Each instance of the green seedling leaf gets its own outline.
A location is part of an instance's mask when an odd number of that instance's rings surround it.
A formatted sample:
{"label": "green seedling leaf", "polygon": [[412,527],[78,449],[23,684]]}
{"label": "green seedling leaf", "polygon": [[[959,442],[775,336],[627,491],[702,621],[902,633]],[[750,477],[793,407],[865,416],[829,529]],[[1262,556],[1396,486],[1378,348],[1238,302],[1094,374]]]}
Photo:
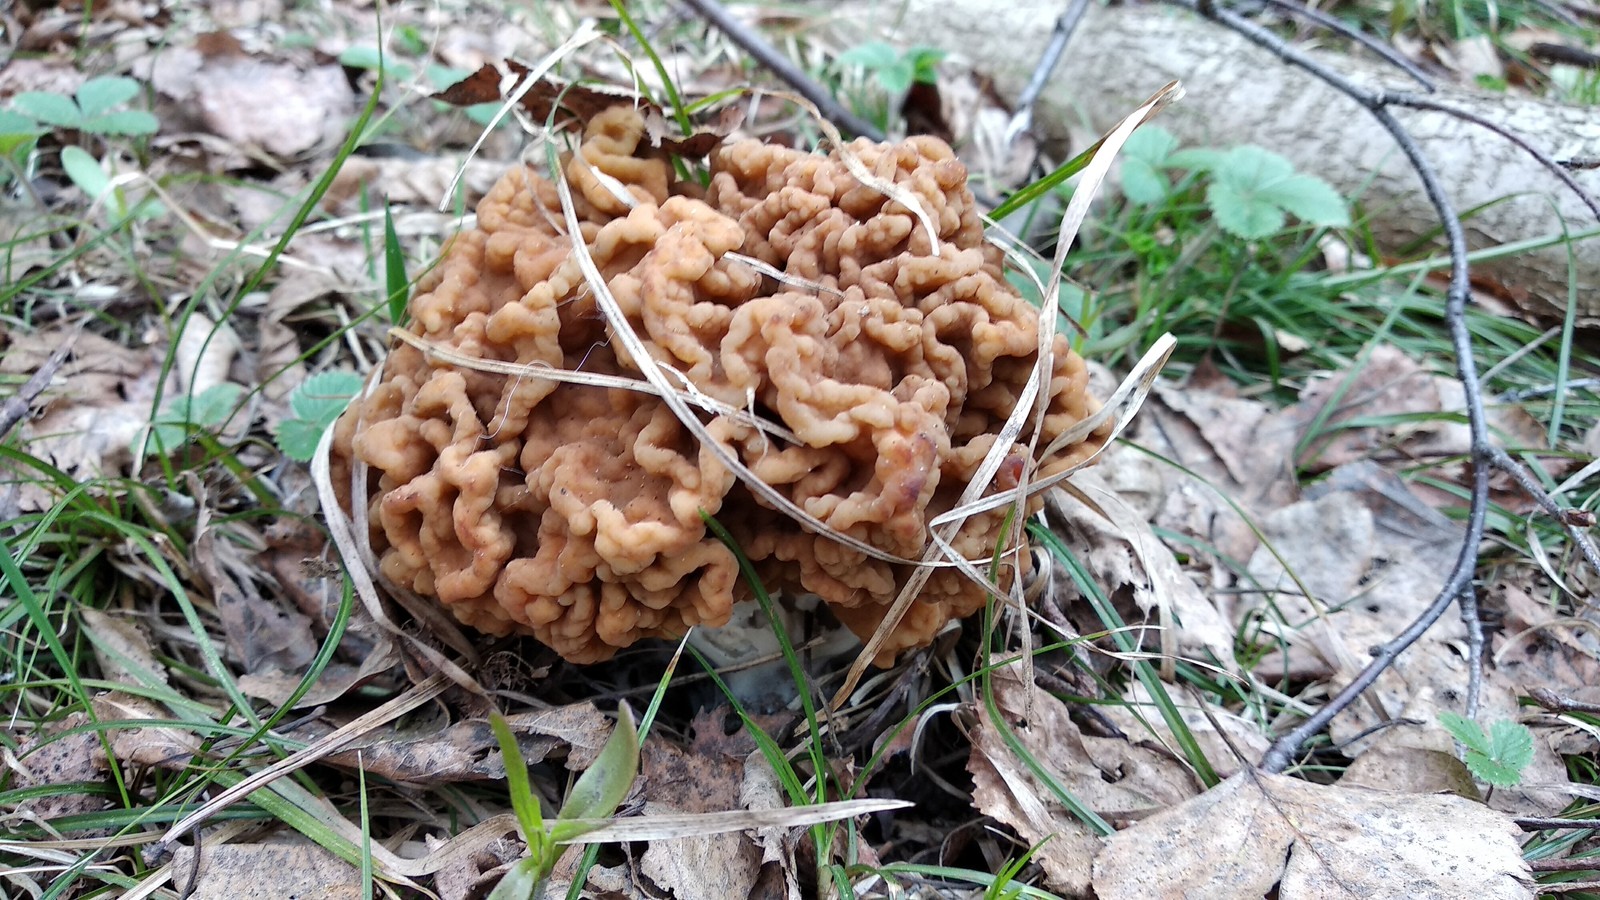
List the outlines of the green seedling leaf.
{"label": "green seedling leaf", "polygon": [[12,101],[14,108],[44,124],[56,127],[76,129],[80,127],[83,121],[82,113],[75,102],[67,96],[50,92],[29,91],[17,94]]}
{"label": "green seedling leaf", "polygon": [[151,113],[141,110],[121,110],[98,116],[86,122],[84,130],[106,136],[138,136],[155,134],[159,129],[159,120]]}
{"label": "green seedling leaf", "polygon": [[0,154],[9,155],[21,147],[31,142],[45,131],[39,122],[21,113],[11,110],[0,110]]}
{"label": "green seedling leaf", "polygon": [[139,92],[139,84],[131,78],[116,76],[103,76],[87,80],[76,93],[77,104],[86,119],[92,119],[104,114],[134,98]]}
{"label": "green seedling leaf", "polygon": [[888,65],[875,70],[874,76],[884,90],[892,96],[898,96],[909,91],[916,73],[913,65],[909,59],[901,58]]}
{"label": "green seedling leaf", "polygon": [[98,200],[111,189],[110,179],[98,160],[81,148],[75,145],[62,148],[60,159],[63,169],[69,178],[91,201]]}
{"label": "green seedling leaf", "polygon": [[1479,724],[1455,713],[1446,711],[1440,714],[1440,722],[1456,739],[1467,748],[1464,761],[1474,777],[1491,785],[1503,787],[1513,786],[1521,782],[1523,770],[1531,763],[1533,754],[1533,739],[1531,731],[1525,726],[1508,720],[1497,720],[1491,724],[1489,731],[1485,733]]}
{"label": "green seedling leaf", "polygon": [[1172,189],[1170,178],[1163,170],[1169,167],[1168,157],[1177,146],[1177,138],[1167,131],[1156,126],[1145,126],[1135,131],[1124,145],[1122,152],[1121,179],[1124,194],[1130,202],[1145,205],[1154,205],[1166,199]]}
{"label": "green seedling leaf", "polygon": [[[624,702],[619,708],[618,721],[610,737],[593,765],[580,776],[558,815],[558,820],[572,820],[577,819],[598,820],[610,817],[626,796],[637,774],[639,762],[639,748],[637,728],[630,708]],[[559,843],[564,839],[563,830],[558,823],[551,836]]]}
{"label": "green seedling leaf", "polygon": [[1222,162],[1226,155],[1225,151],[1208,147],[1182,149],[1171,153],[1166,160],[1167,167],[1184,169],[1197,172],[1214,170]]}
{"label": "green seedling leaf", "polygon": [[308,378],[292,392],[289,401],[294,417],[306,420],[330,422],[343,412],[350,400],[362,387],[363,379],[355,373],[342,371],[329,371],[316,374]]}
{"label": "green seedling leaf", "polygon": [[530,857],[519,861],[507,872],[489,895],[488,900],[535,900],[543,895],[548,874],[541,871],[538,861]]}
{"label": "green seedling leaf", "polygon": [[870,41],[848,49],[839,55],[838,62],[844,65],[858,66],[873,71],[881,70],[895,64],[900,58],[900,53],[890,44],[880,41]]}
{"label": "green seedling leaf", "polygon": [[414,73],[412,68],[407,64],[394,61],[392,57],[383,56],[377,47],[364,45],[350,46],[337,57],[340,65],[351,68],[375,71],[382,69],[387,77],[403,81],[410,79]]}
{"label": "green seedling leaf", "polygon": [[[70,180],[93,202],[102,202],[113,220],[121,220],[130,213],[124,191],[114,186],[111,178],[99,161],[79,146],[66,146],[61,152],[61,163]],[[142,204],[139,210],[140,217],[145,218],[159,215],[165,211],[165,207],[157,201],[150,200]]]}
{"label": "green seedling leaf", "polygon": [[170,453],[184,445],[193,429],[209,430],[223,425],[236,407],[244,388],[237,384],[225,382],[213,386],[198,394],[181,396],[175,399],[169,409],[152,422],[151,441],[156,450]]}
{"label": "green seedling leaf", "polygon": [[547,834],[539,801],[532,793],[526,763],[521,754],[520,748],[504,717],[496,713],[490,717],[491,727],[496,737],[506,769],[508,790],[515,814],[529,844],[532,862],[542,860]]}
{"label": "green seedling leaf", "polygon": [[913,80],[918,83],[933,84],[937,83],[937,64],[948,54],[945,50],[933,47],[918,46],[910,49],[905,53],[905,57],[913,66]]}
{"label": "green seedling leaf", "polygon": [[1349,224],[1348,210],[1342,198],[1326,182],[1312,176],[1297,174],[1287,158],[1255,146],[1247,145],[1228,150],[1212,169],[1214,180],[1207,193],[1207,202],[1219,225],[1226,231],[1246,240],[1262,239],[1282,229],[1286,212],[1316,226],[1345,226]]}
{"label": "green seedling leaf", "polygon": [[237,406],[243,389],[240,385],[224,381],[192,396],[188,405],[188,421],[205,428],[215,428],[224,424]]}
{"label": "green seedling leaf", "polygon": [[384,223],[384,247],[388,312],[392,324],[399,326],[405,321],[409,281],[406,274],[404,252],[399,240],[390,208],[386,200]]}
{"label": "green seedling leaf", "polygon": [[278,433],[278,445],[285,455],[297,461],[306,462],[312,458],[323,433],[339,416],[362,387],[362,379],[353,373],[334,371],[316,374],[302,382],[290,395],[289,402],[294,416],[281,422]]}
{"label": "green seedling leaf", "polygon": [[1470,750],[1487,754],[1490,748],[1487,735],[1476,722],[1451,711],[1445,711],[1440,714],[1440,724],[1459,742]]}
{"label": "green seedling leaf", "polygon": [[104,76],[88,80],[78,89],[75,99],[51,92],[25,92],[16,96],[12,101],[15,108],[41,122],[55,127],[72,129],[101,135],[132,136],[153,134],[159,129],[159,122],[154,115],[142,110],[119,110],[115,108],[134,98],[139,92],[139,83],[123,76]]}

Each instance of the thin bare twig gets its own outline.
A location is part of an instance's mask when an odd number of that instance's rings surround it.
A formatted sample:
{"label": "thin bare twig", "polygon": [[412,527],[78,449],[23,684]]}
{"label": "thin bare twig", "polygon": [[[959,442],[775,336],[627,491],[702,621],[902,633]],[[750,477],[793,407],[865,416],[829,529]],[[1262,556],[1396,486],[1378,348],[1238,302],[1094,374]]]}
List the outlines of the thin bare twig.
{"label": "thin bare twig", "polygon": [[1404,72],[1430,93],[1436,88],[1428,75],[1398,51],[1378,38],[1322,11],[1292,0],[1262,0],[1267,4],[1292,16],[1298,16],[1356,42]]}
{"label": "thin bare twig", "polygon": [[1016,108],[1004,134],[1004,144],[1009,147],[1019,135],[1031,128],[1034,106],[1060,60],[1067,45],[1088,7],[1088,0],[1073,0],[1056,21],[1049,42],[1028,82],[1017,100]]}
{"label": "thin bare twig", "polygon": [[1586,561],[1595,571],[1600,572],[1600,552],[1581,524],[1570,515],[1571,510],[1559,505],[1529,473],[1502,448],[1495,446],[1492,450],[1491,464],[1496,468],[1511,476],[1526,495],[1548,515],[1562,525],[1571,541],[1576,545]]}
{"label": "thin bare twig", "polygon": [[1512,820],[1519,827],[1525,830],[1574,829],[1593,829],[1600,830],[1600,819],[1591,818],[1587,819],[1571,819],[1555,817],[1520,817]]}
{"label": "thin bare twig", "polygon": [[1552,712],[1558,712],[1600,713],[1600,703],[1592,703],[1578,700],[1558,694],[1550,689],[1541,686],[1532,688],[1529,693],[1532,698],[1543,708]]}
{"label": "thin bare twig", "polygon": [[[1482,623],[1477,620],[1475,598],[1465,598],[1472,585],[1485,524],[1492,446],[1486,421],[1482,392],[1465,315],[1470,293],[1466,240],[1462,226],[1434,168],[1415,141],[1390,112],[1382,94],[1367,90],[1289,45],[1270,32],[1210,0],[1172,0],[1224,26],[1318,78],[1366,108],[1394,140],[1417,173],[1443,227],[1451,260],[1451,277],[1446,296],[1445,317],[1456,358],[1457,374],[1464,391],[1471,442],[1472,487],[1464,537],[1458,555],[1439,593],[1425,611],[1392,640],[1377,649],[1368,665],[1337,695],[1304,722],[1275,741],[1261,760],[1261,768],[1268,772],[1282,772],[1306,742],[1359,697],[1407,649],[1436,623],[1451,604],[1459,600],[1472,647],[1482,648]],[[1481,651],[1469,659],[1468,716],[1475,714],[1482,681]]]}
{"label": "thin bare twig", "polygon": [[1535,146],[1524,137],[1482,116],[1428,98],[1402,92],[1385,92],[1375,93],[1379,102],[1390,105],[1441,112],[1479,126],[1513,143],[1547,169],[1582,201],[1600,219],[1600,202],[1572,177],[1568,171],[1571,166],[1558,161]]}
{"label": "thin bare twig", "polygon": [[830,91],[813,79],[758,33],[732,15],[717,0],[683,0],[684,4],[725,34],[747,53],[818,108],[824,117],[856,135],[867,137],[874,141],[884,141],[883,132],[871,123],[857,116],[837,101]]}
{"label": "thin bare twig", "polygon": [[19,389],[0,406],[0,439],[4,438],[26,415],[32,403],[48,386],[70,353],[83,326],[79,325],[41,365]]}

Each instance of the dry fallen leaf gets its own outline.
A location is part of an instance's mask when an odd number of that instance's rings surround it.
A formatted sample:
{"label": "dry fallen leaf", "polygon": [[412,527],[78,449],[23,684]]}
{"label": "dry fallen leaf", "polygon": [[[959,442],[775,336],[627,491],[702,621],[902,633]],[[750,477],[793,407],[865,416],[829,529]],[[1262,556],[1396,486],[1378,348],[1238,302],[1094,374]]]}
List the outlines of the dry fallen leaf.
{"label": "dry fallen leaf", "polygon": [[[11,773],[6,786],[13,791],[24,788],[102,781],[106,775],[106,760],[99,734],[84,727],[91,723],[86,714],[80,712],[69,715],[47,731],[40,730],[22,742],[15,752],[4,751],[5,768]],[[85,793],[31,797],[16,803],[11,809],[29,819],[46,820],[65,815],[93,812],[108,808],[111,802],[109,798]]]}
{"label": "dry fallen leaf", "polygon": [[[652,735],[643,748],[642,773],[645,815],[716,812],[742,809],[741,792],[745,779],[744,766],[748,748],[734,754],[723,752],[730,742],[721,725],[726,710],[714,709],[697,714],[693,724],[695,739],[686,750]],[[640,871],[658,886],[682,900],[736,900],[750,896],[763,861],[763,850],[744,834],[730,833],[651,842],[640,861]],[[741,743],[750,744],[748,736]]]}
{"label": "dry fallen leaf", "polygon": [[[1162,628],[1160,646],[1165,662],[1182,656],[1233,665],[1234,629],[1178,563],[1171,549],[1156,537],[1147,521],[1110,489],[1095,469],[1076,474],[1069,486],[1046,494],[1051,528],[1089,570],[1096,585],[1114,598],[1128,596],[1138,611],[1129,624],[1139,624],[1140,617]],[[1070,580],[1057,586],[1070,597],[1078,595]]]}
{"label": "dry fallen leaf", "polygon": [[[1181,802],[1198,792],[1198,784],[1186,768],[1169,757],[1122,740],[1087,736],[1070,720],[1066,705],[1052,695],[1023,684],[1013,666],[995,672],[992,686],[1002,718],[1024,748],[1064,790],[1089,809],[1107,820],[1134,819]],[[1090,864],[1101,842],[1052,792],[1045,783],[1012,748],[984,708],[978,707],[971,732],[972,749],[967,768],[974,778],[974,807],[1012,828],[1030,845],[1048,838],[1035,856],[1056,889],[1075,894],[1083,894],[1089,885]]]}
{"label": "dry fallen leaf", "polygon": [[1462,900],[1509,900],[1534,897],[1527,864],[1522,860],[1517,829],[1510,819],[1482,805],[1453,795],[1406,794],[1311,784],[1286,777],[1247,771],[1180,805],[1108,838],[1093,865],[1093,887],[1099,900],[1152,900],[1267,896],[1275,887],[1278,900]]}
{"label": "dry fallen leaf", "polygon": [[190,47],[169,49],[154,59],[149,78],[159,92],[174,101],[168,120],[198,119],[195,125],[230,142],[242,156],[223,162],[228,169],[248,162],[250,158],[263,152],[279,159],[292,159],[315,148],[325,140],[338,138],[354,105],[354,96],[342,68],[336,65],[306,67],[232,54],[207,56]]}
{"label": "dry fallen leaf", "polygon": [[270,579],[250,563],[244,550],[235,541],[242,536],[237,526],[230,526],[230,534],[224,535],[206,521],[209,516],[203,515],[190,551],[196,569],[209,585],[229,648],[246,673],[260,674],[268,672],[299,673],[315,658],[318,648],[307,617],[297,610],[289,609],[279,591],[262,591],[258,584],[270,584]]}
{"label": "dry fallen leaf", "polygon": [[[388,727],[365,737],[326,757],[329,762],[355,767],[401,782],[426,783],[501,779],[505,777],[504,763],[489,723],[474,719],[412,735]],[[506,722],[517,739],[522,757],[529,764],[537,763],[565,750],[569,769],[580,772],[591,764],[611,731],[611,721],[589,702],[540,711],[514,714]]]}
{"label": "dry fallen leaf", "polygon": [[264,844],[232,844],[177,847],[171,863],[175,888],[188,900],[282,900],[286,898],[318,898],[324,900],[357,900],[363,896],[360,870],[307,840],[298,838],[291,842]]}
{"label": "dry fallen leaf", "polygon": [[[1134,441],[1156,455],[1194,472],[1192,476],[1168,464],[1161,469],[1165,485],[1154,524],[1197,539],[1199,546],[1213,546],[1224,559],[1247,559],[1258,543],[1253,531],[1232,504],[1255,516],[1296,500],[1299,494],[1290,458],[1296,436],[1295,429],[1263,403],[1206,390],[1183,390],[1159,384],[1136,423]],[[1213,587],[1230,587],[1232,578],[1220,560],[1213,560],[1210,578]]]}

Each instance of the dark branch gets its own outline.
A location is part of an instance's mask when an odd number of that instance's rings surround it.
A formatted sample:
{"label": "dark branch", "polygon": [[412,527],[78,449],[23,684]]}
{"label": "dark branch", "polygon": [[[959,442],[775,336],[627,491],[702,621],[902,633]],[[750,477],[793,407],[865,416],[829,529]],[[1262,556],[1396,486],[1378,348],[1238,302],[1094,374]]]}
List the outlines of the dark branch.
{"label": "dark branch", "polygon": [[[1445,318],[1456,358],[1457,376],[1463,386],[1471,441],[1472,485],[1465,534],[1455,562],[1444,585],[1427,610],[1395,638],[1378,649],[1371,661],[1346,687],[1307,720],[1274,742],[1261,761],[1262,770],[1281,773],[1305,743],[1352,703],[1446,612],[1448,607],[1471,591],[1487,509],[1489,471],[1493,450],[1486,422],[1482,392],[1465,315],[1470,293],[1466,240],[1460,220],[1447,196],[1436,172],[1417,144],[1388,110],[1382,95],[1363,89],[1342,75],[1302,53],[1263,28],[1210,0],[1176,1],[1229,28],[1291,64],[1304,69],[1367,109],[1394,139],[1418,175],[1444,229],[1451,260],[1451,275],[1446,297]],[[1482,678],[1481,623],[1477,622],[1474,598],[1462,602],[1462,611],[1477,649],[1469,663],[1468,713],[1473,715]]]}
{"label": "dark branch", "polygon": [[837,101],[828,89],[813,79],[758,33],[732,15],[716,0],[682,0],[685,4],[725,34],[741,48],[806,99],[815,105],[824,117],[851,133],[878,141],[884,140],[884,135],[876,126],[857,116]]}
{"label": "dark branch", "polygon": [[1017,101],[1015,110],[1005,132],[1006,145],[1012,144],[1017,136],[1031,128],[1034,106],[1060,60],[1070,39],[1088,8],[1088,0],[1073,0],[1057,20],[1052,31],[1051,39]]}

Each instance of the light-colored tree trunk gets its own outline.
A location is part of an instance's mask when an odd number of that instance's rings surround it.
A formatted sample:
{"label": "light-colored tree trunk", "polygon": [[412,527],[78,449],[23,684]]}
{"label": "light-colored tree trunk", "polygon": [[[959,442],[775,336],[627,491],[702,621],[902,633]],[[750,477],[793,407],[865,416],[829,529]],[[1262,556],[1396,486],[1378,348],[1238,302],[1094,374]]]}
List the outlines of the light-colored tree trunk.
{"label": "light-colored tree trunk", "polygon": [[[1188,93],[1157,120],[1191,146],[1255,143],[1289,157],[1302,170],[1322,175],[1347,195],[1360,194],[1381,238],[1391,247],[1437,228],[1437,218],[1396,144],[1365,109],[1321,81],[1217,25],[1161,4],[1102,8],[1092,4],[1036,110],[1036,127],[1047,139],[1062,140],[1071,125],[1084,124],[1102,132],[1169,80],[1182,80]],[[1458,212],[1509,198],[1473,215],[1465,224],[1474,249],[1568,231],[1577,233],[1600,228],[1593,214],[1529,155],[1485,129],[1441,113],[1395,109],[1395,113],[1435,165]],[[887,19],[889,41],[946,48],[992,77],[1001,96],[1013,101],[1030,75],[1067,0],[1002,3],[991,0],[903,0],[903,13]],[[1499,123],[1556,158],[1600,157],[1600,108],[1577,108],[1519,96],[1496,95],[1442,86],[1434,98]],[[1511,289],[1528,291],[1527,308],[1545,316],[1561,316],[1567,307],[1568,251],[1560,246],[1486,266]],[[1600,236],[1575,244],[1577,308],[1588,323],[1600,323]],[[1318,54],[1320,60],[1363,85],[1420,93],[1422,88],[1393,67],[1374,59]],[[1590,194],[1600,194],[1600,171],[1574,173]]]}

